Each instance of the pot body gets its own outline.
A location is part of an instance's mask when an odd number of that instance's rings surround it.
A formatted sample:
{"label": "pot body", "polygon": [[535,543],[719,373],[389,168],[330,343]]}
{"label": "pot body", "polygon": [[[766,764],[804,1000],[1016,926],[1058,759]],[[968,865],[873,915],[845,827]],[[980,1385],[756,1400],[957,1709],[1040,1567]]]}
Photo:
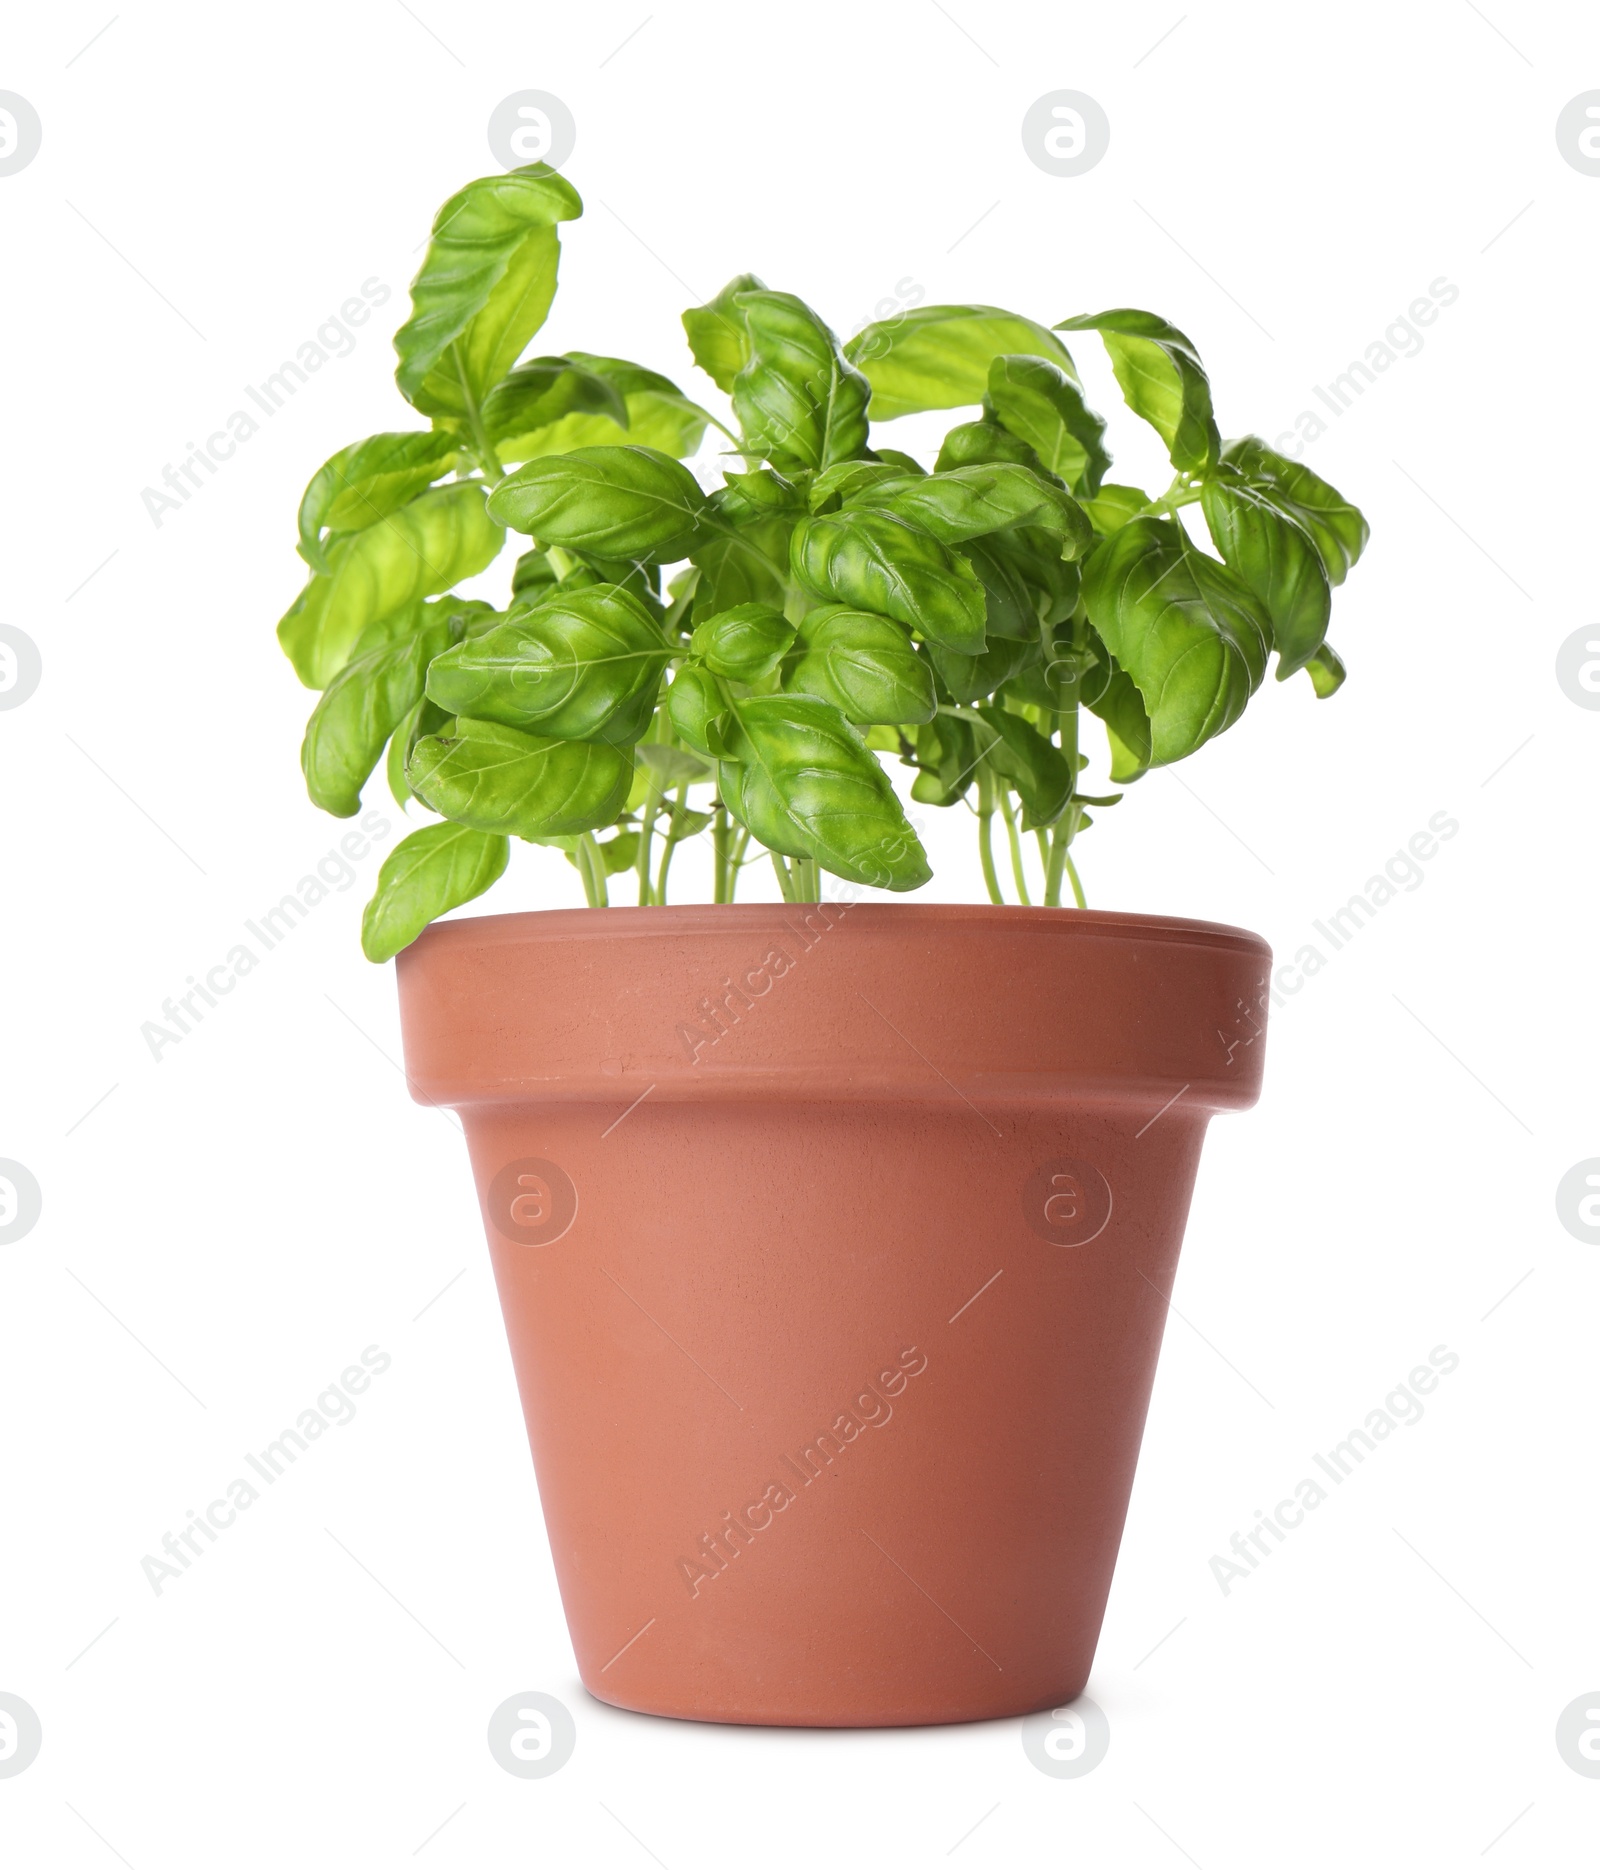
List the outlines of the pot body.
{"label": "pot body", "polygon": [[1083,1690],[1105,1608],[1204,1128],[1213,1111],[1248,1106],[1259,1092],[1268,950],[1257,937],[1213,925],[1078,911],[836,904],[545,912],[437,924],[399,958],[407,1073],[418,1098],[459,1108],[467,1133],[565,1611],[585,1686],[600,1699],[648,1713],[745,1723],[858,1727],[964,1721],[1060,1706]]}

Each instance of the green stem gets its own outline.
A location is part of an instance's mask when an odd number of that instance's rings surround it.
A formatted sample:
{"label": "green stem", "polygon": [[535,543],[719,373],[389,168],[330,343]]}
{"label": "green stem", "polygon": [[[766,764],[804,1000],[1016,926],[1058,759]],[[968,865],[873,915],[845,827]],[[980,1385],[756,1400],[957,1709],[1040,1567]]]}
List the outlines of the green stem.
{"label": "green stem", "polygon": [[785,903],[792,903],[796,901],[795,887],[788,863],[781,853],[773,849],[769,854]]}
{"label": "green stem", "polygon": [[725,806],[719,798],[716,804],[712,830],[713,836],[714,880],[714,903],[721,904],[730,901],[728,886],[729,821]]}
{"label": "green stem", "polygon": [[[1069,799],[1076,795],[1079,767],[1079,696],[1083,679],[1078,659],[1082,649],[1083,630],[1075,617],[1070,630],[1070,660],[1063,665],[1071,672],[1056,675],[1058,737],[1062,754],[1068,766],[1072,789]],[[1046,866],[1044,904],[1050,907],[1061,907],[1063,872],[1070,865],[1069,848],[1077,829],[1079,809],[1070,802],[1050,834],[1049,857]]]}
{"label": "green stem", "polygon": [[1078,873],[1069,853],[1064,852],[1065,866],[1070,879],[1076,905],[1080,909],[1087,908],[1086,898]]}
{"label": "green stem", "polygon": [[992,820],[994,811],[993,782],[986,763],[981,763],[978,770],[979,802],[978,809],[980,862],[991,903],[1003,904],[1004,900],[995,866],[992,848]]}
{"label": "green stem", "polygon": [[578,853],[580,873],[583,878],[588,906],[592,908],[608,907],[607,883],[603,859],[592,833],[584,832],[578,836]]}
{"label": "green stem", "polygon": [[1053,831],[1046,900],[1047,906],[1060,906],[1063,876],[1069,876],[1078,907],[1084,907],[1083,894],[1070,854],[1070,848],[1079,827],[1083,810],[1082,805],[1075,799],[1066,809]]}
{"label": "green stem", "polygon": [[1073,815],[1074,808],[1069,805],[1063,819],[1057,823],[1051,835],[1046,869],[1045,906],[1061,907],[1063,874],[1069,860],[1068,854],[1069,838],[1064,820]]}
{"label": "green stem", "polygon": [[504,469],[487,431],[478,402],[468,383],[458,346],[453,342],[449,348],[467,415],[474,452],[484,473],[497,483],[504,477]]}
{"label": "green stem", "polygon": [[1186,474],[1180,472],[1161,496],[1147,502],[1140,514],[1164,514],[1170,518],[1178,508],[1197,502],[1202,496],[1200,485],[1191,482]]}
{"label": "green stem", "polygon": [[655,886],[654,899],[658,905],[665,906],[667,899],[667,884],[670,867],[679,839],[674,835],[673,826],[679,815],[686,807],[688,791],[687,783],[678,787],[673,811],[669,815],[664,849]]}
{"label": "green stem", "polygon": [[1028,889],[1016,819],[1010,800],[1010,789],[1002,782],[998,789],[999,807],[1006,829],[1013,875],[1021,904],[1031,906],[1031,898]]}
{"label": "green stem", "polygon": [[652,787],[642,810],[636,866],[639,906],[651,906],[654,900],[651,883],[650,864],[654,825],[656,793]]}
{"label": "green stem", "polygon": [[750,839],[749,829],[736,823],[731,827],[733,832],[727,863],[727,901],[732,902],[736,899],[737,890],[744,859],[744,853]]}
{"label": "green stem", "polygon": [[[655,822],[662,811],[664,800],[657,777],[652,770],[646,795],[640,809],[639,844],[636,863],[640,906],[650,906],[657,900],[651,886],[650,865]],[[670,746],[673,742],[673,731],[664,707],[653,716],[645,738],[650,743]]]}

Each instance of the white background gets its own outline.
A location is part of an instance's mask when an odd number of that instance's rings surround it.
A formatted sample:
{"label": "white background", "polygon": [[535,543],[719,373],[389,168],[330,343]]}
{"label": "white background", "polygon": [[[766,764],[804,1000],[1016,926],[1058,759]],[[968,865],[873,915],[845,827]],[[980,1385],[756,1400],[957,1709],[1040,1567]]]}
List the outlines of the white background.
{"label": "white background", "polygon": [[[0,1255],[1,1686],[39,1711],[45,1749],[0,1791],[0,1848],[18,1869],[228,1865],[853,1864],[1571,1864],[1600,1821],[1600,1787],[1557,1755],[1557,1714],[1600,1683],[1595,1577],[1593,1312],[1600,1260],[1557,1221],[1557,1180],[1600,1148],[1594,1093],[1594,715],[1556,686],[1556,647],[1594,617],[1593,319],[1600,184],[1560,160],[1556,112],[1600,79],[1600,20],[1573,6],[1341,6],[712,5],[127,7],[70,4],[12,15],[0,75],[43,119],[41,155],[0,185],[7,369],[0,616],[41,645],[43,685],[0,724],[7,803],[3,1154],[38,1176],[44,1218]],[[1147,777],[1081,847],[1092,902],[1245,924],[1288,957],[1438,811],[1461,827],[1399,897],[1275,1013],[1263,1104],[1212,1129],[1091,1694],[1110,1720],[1110,1755],[1086,1778],[1048,1779],[1023,1756],[1017,1723],[858,1735],[723,1729],[620,1715],[583,1694],[567,1646],[460,1133],[404,1095],[392,977],[359,957],[357,927],[377,857],[158,1064],[139,1031],[345,830],[306,803],[296,761],[307,703],[272,635],[299,581],[292,517],[309,472],[349,439],[406,423],[387,346],[434,207],[491,162],[487,115],[523,86],[564,98],[579,125],[561,296],[537,347],[632,355],[717,402],[690,362],[676,315],[743,268],[804,295],[845,332],[908,279],[931,301],[989,300],[1050,320],[1115,304],[1151,306],[1190,332],[1212,372],[1223,433],[1277,433],[1441,276],[1460,297],[1305,455],[1370,515],[1372,548],[1336,599],[1333,633],[1352,675],[1334,702],[1269,682],[1242,723],[1181,770]],[[361,1407],[158,1598],[139,1566],[370,1343],[394,1358]],[[395,290],[381,316],[159,529],[139,496],[371,276]],[[1440,1344],[1461,1363],[1406,1427],[1227,1596],[1209,1564]],[[549,1780],[509,1778],[485,1748],[488,1712],[533,1687],[573,1709],[577,1753]],[[1027,161],[1018,126],[1035,97],[1066,86],[1102,102],[1112,146],[1090,175],[1061,180]],[[487,908],[579,903],[577,878],[554,853],[523,851]],[[1114,426],[1119,478],[1167,477],[1085,338],[1076,352]],[[930,825],[936,899],[982,897],[965,818]]]}

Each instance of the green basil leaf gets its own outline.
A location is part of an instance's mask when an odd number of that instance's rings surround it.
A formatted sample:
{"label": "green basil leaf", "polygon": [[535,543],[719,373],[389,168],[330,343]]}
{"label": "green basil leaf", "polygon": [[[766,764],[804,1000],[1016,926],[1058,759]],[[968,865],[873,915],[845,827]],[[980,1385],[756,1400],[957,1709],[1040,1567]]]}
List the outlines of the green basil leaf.
{"label": "green basil leaf", "polygon": [[1252,594],[1231,574],[1194,548],[1175,522],[1146,517],[1134,520],[1101,542],[1086,561],[1083,594],[1090,620],[1113,657],[1137,687],[1152,723],[1152,765],[1169,764],[1186,756],[1238,719],[1264,668],[1268,625]]}
{"label": "green basil leaf", "polygon": [[486,393],[481,413],[486,430],[497,446],[508,439],[547,429],[561,419],[574,413],[607,417],[614,432],[628,429],[628,406],[615,383],[563,356],[547,356],[523,362]]}
{"label": "green basil leaf", "polygon": [[1025,668],[999,686],[993,693],[996,701],[1013,703],[1049,714],[1059,707],[1061,697],[1047,671],[1042,655],[1041,659]]}
{"label": "green basil leaf", "polygon": [[641,603],[618,584],[600,584],[577,590],[562,589],[530,608],[517,608],[491,629],[438,655],[427,672],[427,692],[434,702],[451,713],[531,731],[565,741],[598,741],[627,747],[639,739],[648,726],[670,651],[658,625]]}
{"label": "green basil leaf", "polygon": [[1002,353],[1025,353],[1048,359],[1071,372],[1071,355],[1051,331],[1027,317],[984,305],[922,306],[859,331],[845,346],[845,357],[865,374],[872,388],[870,415],[874,421],[888,421],[911,412],[980,403],[985,393],[991,360]]}
{"label": "green basil leaf", "polygon": [[[996,637],[1030,641],[1037,637],[1040,621],[1038,604],[1020,553],[1006,550],[1001,535],[969,543],[964,552],[984,588],[986,601],[985,626],[991,644]],[[1072,576],[1076,567],[1064,567]]]}
{"label": "green basil leaf", "polygon": [[1331,585],[1340,585],[1368,542],[1369,528],[1361,512],[1306,466],[1280,455],[1255,436],[1248,436],[1229,444],[1222,458],[1240,472],[1250,484],[1285,515],[1305,527],[1317,546]]}
{"label": "green basil leaf", "polygon": [[461,417],[507,374],[545,319],[555,290],[559,252],[558,222],[581,216],[583,204],[569,182],[542,163],[470,182],[442,206],[434,222],[432,240],[411,289],[412,314],[393,340],[400,362],[395,375],[402,394],[426,415]]}
{"label": "green basil leaf", "polygon": [[404,810],[415,796],[405,775],[405,766],[418,740],[426,736],[439,734],[449,723],[450,717],[428,700],[424,694],[400,722],[390,740],[386,757],[386,777],[391,794],[397,804]]}
{"label": "green basil leaf", "polygon": [[1032,448],[997,422],[987,417],[956,426],[946,433],[935,463],[935,472],[990,463],[1011,462],[1041,473],[1045,472],[1042,462]]}
{"label": "green basil leaf", "polygon": [[694,625],[690,650],[715,673],[749,683],[759,682],[774,672],[794,642],[796,631],[779,609],[763,603],[746,603],[708,617]]}
{"label": "green basil leaf", "polygon": [[[1110,683],[1116,667],[1114,660],[1092,624],[1085,624],[1084,631],[1087,666],[1082,666],[1079,678],[1079,701],[1092,709]],[[1073,653],[1069,644],[1063,644],[1057,639],[1057,664]]]}
{"label": "green basil leaf", "polygon": [[369,961],[383,963],[405,948],[437,917],[485,892],[504,873],[509,855],[509,839],[451,823],[439,823],[415,831],[398,844],[381,867],[376,892],[363,913],[362,946]]}
{"label": "green basil leaf", "polygon": [[1078,559],[1093,541],[1091,524],[1079,504],[1061,488],[1018,464],[998,463],[967,466],[867,485],[847,497],[846,506],[870,506],[896,514],[950,545],[1018,526],[1031,526],[1056,536],[1063,559]]}
{"label": "green basil leaf", "polygon": [[1111,755],[1110,776],[1115,784],[1131,783],[1149,769],[1152,757],[1152,734],[1150,720],[1139,692],[1124,669],[1112,667],[1109,679],[1088,706],[1105,726]]}
{"label": "green basil leaf", "polygon": [[1118,309],[1064,320],[1055,329],[1098,330],[1110,358],[1116,379],[1129,408],[1149,422],[1163,439],[1175,469],[1201,473],[1219,457],[1221,444],[1212,409],[1209,379],[1189,338],[1155,314],[1133,309]]}
{"label": "green basil leaf", "polygon": [[[591,446],[635,443],[681,458],[698,452],[711,416],[665,376],[627,361],[576,351],[521,367],[485,399],[484,420],[503,462],[514,463]],[[526,400],[512,393],[525,371],[541,366],[563,366],[563,373],[541,394],[536,379],[529,379]]]}
{"label": "green basil leaf", "polygon": [[[636,867],[639,840],[639,833],[635,831],[625,831],[598,843],[603,868],[609,876],[632,870]],[[576,864],[576,858],[574,854],[570,860]]]}
{"label": "green basil leaf", "polygon": [[702,666],[690,663],[679,667],[668,689],[668,714],[676,734],[696,751],[707,758],[720,758],[728,750],[722,723],[727,707],[715,677]]}
{"label": "green basil leaf", "polygon": [[1316,696],[1320,699],[1331,697],[1342,685],[1348,675],[1343,661],[1330,645],[1324,642],[1305,666],[1313,685]]}
{"label": "green basil leaf", "polygon": [[793,857],[809,857],[834,874],[868,886],[903,892],[922,886],[932,875],[923,851],[881,766],[836,707],[810,696],[782,694],[743,698],[734,703],[733,756],[719,767],[720,792],[734,815],[768,848]]}
{"label": "green basil leaf", "polygon": [[1041,645],[1036,635],[1026,640],[1003,637],[994,637],[983,652],[974,656],[960,654],[932,641],[928,642],[928,653],[938,677],[952,700],[958,703],[968,703],[990,695],[1032,665],[1041,655]]}
{"label": "green basil leaf", "polygon": [[942,714],[917,728],[914,762],[919,770],[910,792],[914,801],[941,807],[951,807],[966,795],[974,780],[979,760],[973,727],[967,721]]}
{"label": "green basil leaf", "polygon": [[1192,544],[1185,533],[1183,537],[1188,573],[1208,613],[1237,643],[1246,663],[1252,693],[1264,678],[1272,640],[1271,622],[1264,608],[1251,591],[1234,573]]}
{"label": "green basil leaf", "polygon": [[1096,495],[1084,499],[1081,503],[1097,533],[1103,536],[1110,534],[1140,515],[1150,504],[1149,496],[1140,488],[1114,483],[1103,483]]}
{"label": "green basil leaf", "polygon": [[1277,677],[1281,681],[1310,661],[1326,635],[1331,609],[1331,585],[1317,545],[1305,527],[1286,513],[1226,461],[1213,469],[1202,487],[1202,509],[1214,543],[1223,560],[1259,598],[1271,621],[1273,645],[1278,653]]}
{"label": "green basil leaf", "polygon": [[770,468],[763,467],[745,472],[724,471],[725,486],[711,496],[717,516],[740,525],[776,517],[785,517],[792,523],[808,510],[799,488],[792,482]]}
{"label": "green basil leaf", "polygon": [[555,545],[611,558],[670,560],[683,556],[707,501],[693,475],[673,457],[652,448],[631,445],[587,447],[562,455],[535,459],[508,476],[489,498],[490,513],[513,529],[535,536],[542,546]]}
{"label": "green basil leaf", "polygon": [[[811,512],[833,511],[844,501],[862,493],[876,483],[897,483],[908,479],[907,469],[885,460],[851,460],[836,464],[815,476],[806,491],[806,507]],[[923,471],[919,468],[915,472],[919,477]]]}
{"label": "green basil leaf", "polygon": [[543,550],[535,547],[521,554],[514,565],[511,586],[513,600],[521,599],[525,602],[534,602],[549,594],[560,581],[558,573]]}
{"label": "green basil leaf", "polygon": [[1023,829],[1028,831],[1055,823],[1072,797],[1074,775],[1062,753],[1023,717],[993,704],[978,709],[990,736],[983,749],[986,762],[1017,792],[1023,806]]}
{"label": "green basil leaf", "polygon": [[[682,459],[699,451],[707,427],[713,424],[711,413],[687,396],[671,378],[626,360],[575,351],[567,354],[570,361],[614,385],[622,396],[628,412],[628,439]],[[589,436],[571,443],[572,447],[589,444]],[[612,439],[595,435],[594,440]]]}
{"label": "green basil leaf", "polygon": [[669,640],[676,642],[689,628],[688,617],[700,580],[699,568],[690,563],[682,567],[667,580],[663,629]]}
{"label": "green basil leaf", "polygon": [[300,556],[317,572],[330,572],[324,549],[333,536],[362,531],[406,504],[455,465],[459,445],[453,437],[438,431],[377,434],[340,450],[317,471],[304,492],[298,515]]}
{"label": "green basil leaf", "polygon": [[446,590],[486,567],[499,552],[504,533],[486,511],[482,487],[474,484],[454,483],[430,490],[368,529],[337,540],[328,550],[329,574],[315,574],[278,625],[278,640],[305,686],[325,689],[368,628],[403,619],[419,597]]}
{"label": "green basil leaf", "polygon": [[662,793],[682,785],[693,785],[714,778],[713,769],[700,757],[683,749],[645,741],[635,749],[637,762],[650,772],[655,782],[655,791]]}
{"label": "green basil leaf", "polygon": [[1060,477],[1075,494],[1096,494],[1112,459],[1104,446],[1105,422],[1087,406],[1076,378],[1045,358],[1023,355],[1001,355],[992,360],[987,381],[987,401],[999,423],[1032,449],[1045,470]]}
{"label": "green basil leaf", "polygon": [[1059,539],[1033,527],[1022,527],[994,535],[966,549],[987,591],[989,628],[1000,634],[1022,635],[1042,623],[1052,626],[1070,619],[1078,603],[1081,585],[1081,562],[1063,560],[1059,555]]}
{"label": "green basil leaf", "polygon": [[[757,510],[756,517],[741,517],[753,511],[747,487],[730,485],[712,495],[702,518],[701,532],[689,555],[700,574],[691,600],[691,615],[695,621],[744,605],[755,602],[781,610],[788,595],[786,576],[795,514],[786,509]],[[738,477],[741,482],[755,477]]]}
{"label": "green basil leaf", "polygon": [[701,833],[713,823],[714,813],[675,804],[666,819],[663,829],[663,834],[669,843],[677,843]]}
{"label": "green basil leaf", "polygon": [[889,617],[962,654],[977,654],[984,648],[986,600],[983,587],[970,563],[924,530],[888,513],[862,508],[809,517],[796,527],[790,547],[794,576],[817,597]]}
{"label": "green basil leaf", "polygon": [[749,345],[743,313],[738,302],[744,292],[765,290],[763,282],[753,274],[741,274],[730,280],[712,300],[682,314],[682,321],[694,359],[724,393],[731,392],[735,377],[749,358]]}
{"label": "green basil leaf", "polygon": [[737,296],[750,351],[731,388],[732,401],[749,448],[784,468],[823,469],[839,461],[856,457],[866,444],[869,388],[864,378],[841,358],[833,332],[793,294],[752,289]]}
{"label": "green basil leaf", "polygon": [[633,776],[632,752],[594,741],[573,742],[528,734],[502,725],[459,718],[451,735],[421,739],[413,753],[406,773],[415,794],[440,815],[482,831],[504,832],[535,839],[573,834],[612,823],[625,804]]}
{"label": "green basil leaf", "polygon": [[452,633],[452,639],[479,633],[502,615],[486,602],[447,594],[443,597],[418,602],[397,613],[377,620],[365,629],[350,650],[347,662],[353,662],[407,641],[438,618],[447,617],[457,619],[458,626]]}
{"label": "green basil leaf", "polygon": [[785,677],[787,691],[810,694],[835,705],[853,725],[910,724],[931,721],[938,705],[929,664],[918,656],[904,628],[886,618],[831,605],[808,615],[803,624],[804,653]]}
{"label": "green basil leaf", "polygon": [[354,816],[360,808],[362,790],[396,728],[421,700],[429,663],[459,635],[462,627],[448,612],[421,610],[421,626],[413,635],[345,664],[322,694],[308,724],[300,755],[309,797],[322,809],[340,817]]}
{"label": "green basil leaf", "polygon": [[459,626],[459,633],[469,639],[481,635],[504,619],[505,613],[483,600],[461,598],[448,595],[442,598],[428,601],[424,608],[431,613],[436,610],[441,614],[448,613]]}
{"label": "green basil leaf", "polygon": [[[601,586],[619,586],[640,602],[651,616],[659,621],[665,614],[658,593],[659,568],[648,560],[610,559],[591,554],[572,552],[574,561],[554,587],[555,591],[568,594]],[[541,601],[549,592],[535,592],[529,601]]]}

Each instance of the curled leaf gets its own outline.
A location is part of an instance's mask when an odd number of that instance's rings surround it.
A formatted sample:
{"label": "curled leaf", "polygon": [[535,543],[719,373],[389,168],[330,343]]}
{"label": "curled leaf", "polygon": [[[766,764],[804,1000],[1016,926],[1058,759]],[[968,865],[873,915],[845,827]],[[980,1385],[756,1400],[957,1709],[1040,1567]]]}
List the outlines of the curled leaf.
{"label": "curled leaf", "polygon": [[1152,425],[1164,441],[1175,469],[1202,473],[1220,455],[1221,443],[1213,413],[1209,380],[1192,343],[1182,332],[1155,314],[1135,309],[1120,309],[1063,320],[1055,329],[1099,331],[1127,405]]}
{"label": "curled leaf", "polygon": [[857,725],[915,724],[932,720],[938,704],[931,669],[916,651],[904,627],[888,619],[842,607],[827,607],[809,614],[804,623],[804,653],[786,677],[785,686],[791,692],[812,694],[838,707],[846,720]]}
{"label": "curled leaf", "polygon": [[435,218],[431,242],[411,289],[412,314],[393,340],[400,360],[395,377],[404,396],[427,415],[461,417],[505,376],[543,322],[554,294],[559,255],[558,222],[581,216],[583,204],[571,184],[549,166],[538,163],[469,183],[446,202]]}
{"label": "curled leaf", "polygon": [[744,698],[734,704],[735,729],[730,756],[719,766],[719,786],[731,812],[768,848],[789,856],[814,858],[822,867],[849,880],[894,891],[914,890],[932,877],[926,857],[881,766],[836,707],[810,696],[782,694]]}
{"label": "curled leaf", "polygon": [[489,889],[504,871],[509,857],[509,841],[505,836],[475,830],[459,824],[438,823],[413,832],[394,849],[381,867],[376,890],[363,915],[362,946],[368,959],[381,964],[408,946],[434,919]]}
{"label": "curled leaf", "polygon": [[572,741],[601,741],[626,747],[639,739],[648,725],[670,651],[658,625],[639,600],[618,585],[602,583],[576,590],[562,588],[532,607],[517,609],[486,631],[439,654],[426,674],[429,698],[450,713]]}
{"label": "curled leaf", "polygon": [[1069,353],[1051,331],[1029,318],[994,307],[970,304],[922,306],[864,328],[846,343],[844,355],[864,373],[872,388],[871,418],[883,422],[911,412],[980,403],[985,393],[992,359],[1006,352],[1044,357],[1067,371],[1073,369]]}
{"label": "curled leaf", "polygon": [[481,831],[502,832],[535,839],[572,834],[605,826],[623,809],[634,772],[631,752],[605,744],[552,739],[485,722],[457,719],[453,733],[419,740],[408,764],[407,777],[416,795],[442,816]]}
{"label": "curled leaf", "polygon": [[694,536],[706,499],[694,477],[678,460],[654,448],[629,445],[585,447],[566,454],[537,458],[504,479],[489,499],[490,514],[513,529],[536,537],[542,546],[557,545],[612,559],[654,559],[666,562],[681,555]]}
{"label": "curled leaf", "polygon": [[809,517],[794,528],[790,560],[798,581],[820,598],[890,617],[961,653],[978,654],[984,648],[986,602],[983,586],[968,561],[918,526],[895,515],[866,507]]}

